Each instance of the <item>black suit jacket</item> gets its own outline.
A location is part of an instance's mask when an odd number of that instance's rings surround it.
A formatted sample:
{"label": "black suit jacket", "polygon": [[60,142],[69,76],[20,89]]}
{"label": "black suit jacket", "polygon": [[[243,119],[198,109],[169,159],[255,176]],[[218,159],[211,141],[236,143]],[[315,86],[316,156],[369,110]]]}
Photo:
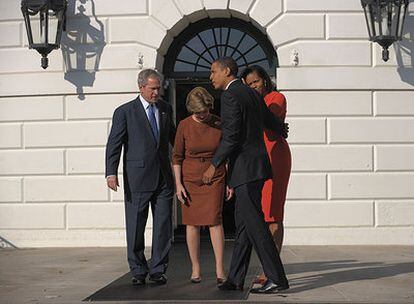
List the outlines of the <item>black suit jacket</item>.
{"label": "black suit jacket", "polygon": [[161,171],[166,181],[171,187],[173,184],[172,171],[169,156],[169,143],[173,145],[175,134],[175,128],[172,117],[172,107],[164,101],[160,100],[157,103],[159,114],[159,137],[158,144],[154,137],[144,108],[138,96],[136,99],[120,106],[114,111],[111,131],[108,140],[106,148],[106,176],[113,175],[117,175],[122,147],[124,148],[123,157],[123,166],[125,191],[137,192],[150,191],[154,191],[157,187]]}
{"label": "black suit jacket", "polygon": [[216,168],[226,160],[229,159],[228,178],[228,183],[230,187],[236,187],[256,180],[272,178],[270,162],[266,150],[263,138],[263,131],[264,127],[271,129],[280,134],[284,134],[284,124],[270,112],[261,96],[254,90],[245,85],[241,81],[237,80],[230,84],[229,88],[221,94],[221,100],[222,138],[213,158],[212,163]]}

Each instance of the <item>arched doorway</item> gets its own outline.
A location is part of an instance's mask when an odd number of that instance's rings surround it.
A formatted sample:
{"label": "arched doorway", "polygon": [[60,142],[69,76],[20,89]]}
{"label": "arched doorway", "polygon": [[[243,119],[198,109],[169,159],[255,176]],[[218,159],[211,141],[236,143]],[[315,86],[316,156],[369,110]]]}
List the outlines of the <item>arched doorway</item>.
{"label": "arched doorway", "polygon": [[[214,114],[220,115],[220,91],[214,90],[209,81],[210,67],[213,61],[219,57],[230,56],[237,62],[240,71],[247,66],[254,64],[261,65],[272,76],[276,76],[277,56],[275,50],[265,34],[258,29],[251,23],[235,18],[207,18],[191,24],[176,37],[169,47],[164,59],[163,70],[167,84],[166,97],[173,105],[176,124],[189,115],[185,107],[186,97],[190,90],[196,86],[205,87],[215,98]],[[232,238],[234,234],[234,202],[228,202],[224,204],[223,216],[226,238]],[[181,224],[180,211],[178,206],[175,215],[176,238],[180,239],[185,229]]]}

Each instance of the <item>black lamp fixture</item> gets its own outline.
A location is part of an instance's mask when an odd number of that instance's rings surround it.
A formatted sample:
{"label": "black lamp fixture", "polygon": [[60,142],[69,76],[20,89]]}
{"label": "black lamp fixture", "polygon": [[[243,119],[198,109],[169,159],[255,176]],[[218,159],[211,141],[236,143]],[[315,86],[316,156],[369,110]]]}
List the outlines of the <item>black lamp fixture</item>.
{"label": "black lamp fixture", "polygon": [[48,67],[48,55],[53,49],[59,49],[62,33],[65,29],[66,19],[67,0],[21,0],[21,9],[24,17],[27,35],[28,35],[29,48],[37,50],[42,56],[41,61],[41,65],[44,70]]}
{"label": "black lamp fixture", "polygon": [[394,42],[402,39],[404,22],[409,2],[408,0],[361,0],[361,4],[364,10],[370,41],[376,42],[383,47],[382,56],[383,61],[388,61],[389,57],[389,53],[388,49]]}

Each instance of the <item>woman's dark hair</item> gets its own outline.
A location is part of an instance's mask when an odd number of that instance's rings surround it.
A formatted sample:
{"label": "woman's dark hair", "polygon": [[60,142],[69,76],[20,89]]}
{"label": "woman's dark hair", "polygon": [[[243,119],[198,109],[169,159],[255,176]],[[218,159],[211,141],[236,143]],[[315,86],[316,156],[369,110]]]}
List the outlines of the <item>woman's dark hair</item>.
{"label": "woman's dark hair", "polygon": [[263,79],[265,88],[265,94],[267,94],[276,89],[271,80],[270,77],[263,67],[262,67],[258,65],[253,65],[245,68],[242,72],[240,76],[244,81],[246,81],[246,77],[250,74],[256,72],[259,77]]}

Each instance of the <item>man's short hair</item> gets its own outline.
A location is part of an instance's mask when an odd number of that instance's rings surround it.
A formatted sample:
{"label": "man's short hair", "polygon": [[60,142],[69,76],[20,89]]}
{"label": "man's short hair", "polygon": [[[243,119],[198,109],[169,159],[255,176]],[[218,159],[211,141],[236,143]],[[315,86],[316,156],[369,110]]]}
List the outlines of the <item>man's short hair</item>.
{"label": "man's short hair", "polygon": [[230,72],[230,75],[237,77],[238,71],[238,66],[236,62],[233,58],[229,57],[221,57],[217,59],[212,63],[216,63],[216,62],[223,68],[229,68]]}
{"label": "man's short hair", "polygon": [[153,69],[145,69],[141,71],[140,71],[137,78],[138,86],[139,87],[145,86],[148,82],[148,78],[157,79],[161,84],[162,80],[162,76],[160,73]]}

